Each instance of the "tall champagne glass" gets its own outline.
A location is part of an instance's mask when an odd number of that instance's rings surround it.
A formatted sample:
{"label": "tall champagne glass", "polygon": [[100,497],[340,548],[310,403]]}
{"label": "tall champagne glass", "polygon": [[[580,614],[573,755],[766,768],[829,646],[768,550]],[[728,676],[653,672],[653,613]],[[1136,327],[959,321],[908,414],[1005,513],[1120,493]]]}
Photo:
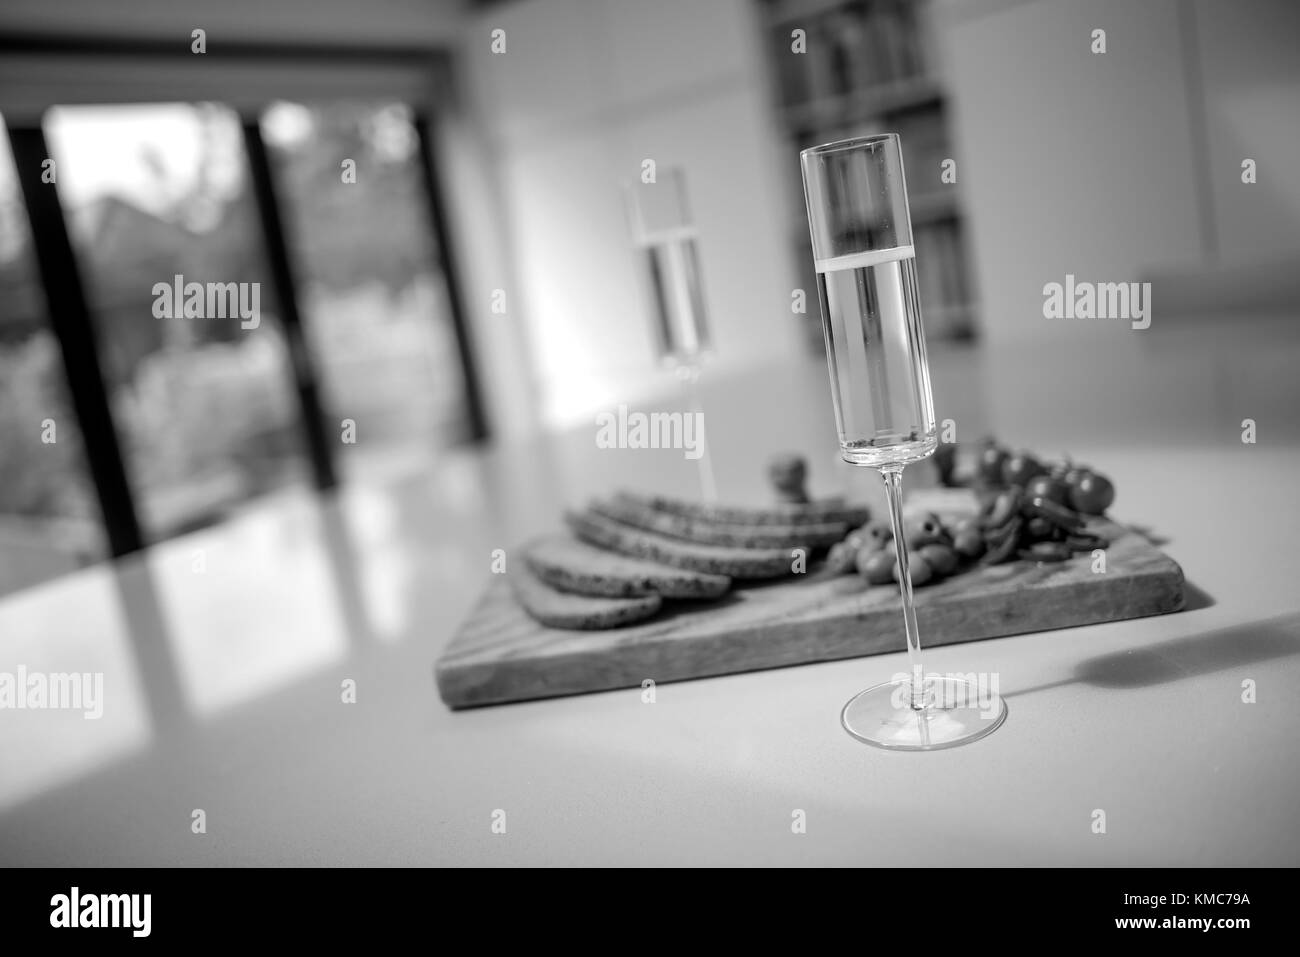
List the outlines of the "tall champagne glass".
{"label": "tall champagne glass", "polygon": [[842,458],[850,464],[878,469],[884,481],[896,549],[910,675],[859,692],[842,710],[842,724],[855,738],[881,747],[904,750],[930,750],[968,742],[994,731],[1007,715],[1004,701],[983,681],[924,674],[902,514],[902,473],[905,466],[931,455],[937,447],[936,424],[917,287],[916,266],[900,143],[895,133],[839,141],[802,151],[801,161],[834,408]]}
{"label": "tall champagne glass", "polygon": [[[684,172],[676,167],[660,170],[652,182],[639,181],[628,189],[628,210],[633,243],[641,257],[653,298],[653,335],[658,356],[685,386],[692,411],[703,421],[703,407],[698,388],[700,373],[712,350],[696,244],[696,231],[687,202]],[[701,454],[697,461],[703,501],[716,502],[716,488],[706,428],[701,436]]]}

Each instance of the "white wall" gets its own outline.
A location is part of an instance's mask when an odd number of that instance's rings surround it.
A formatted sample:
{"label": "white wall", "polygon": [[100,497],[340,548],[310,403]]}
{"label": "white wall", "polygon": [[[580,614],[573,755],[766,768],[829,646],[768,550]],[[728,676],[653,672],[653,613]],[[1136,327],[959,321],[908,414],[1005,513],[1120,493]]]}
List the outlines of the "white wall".
{"label": "white wall", "polygon": [[[1096,327],[1052,325],[1042,317],[1043,285],[1071,273],[1082,279],[1136,279],[1143,267],[1196,261],[1202,250],[1188,99],[1184,84],[1175,0],[1069,2],[1065,0],[1039,0],[994,9],[983,16],[940,18],[952,89],[960,188],[969,211],[973,259],[980,285],[982,330],[992,340],[1057,338],[1065,328],[1086,336]],[[1090,33],[1097,27],[1107,29],[1108,53],[1090,53]]]}
{"label": "white wall", "polygon": [[[476,323],[503,326],[530,349],[541,420],[550,427],[589,421],[596,411],[663,390],[668,381],[653,359],[646,295],[625,224],[622,185],[637,177],[642,159],[685,167],[699,236],[702,273],[718,357],[717,374],[785,355],[799,347],[797,320],[790,314],[791,256],[781,215],[779,160],[750,0],[588,3],[580,0],[527,0],[480,13],[462,36],[468,84],[495,163],[511,246],[500,254],[500,274],[508,278],[508,316],[489,313],[489,287],[467,291]],[[506,30],[506,53],[492,55],[489,36],[496,27]]]}
{"label": "white wall", "polygon": [[[1256,259],[1273,261],[1300,253],[1300,176],[1295,175],[1300,158],[1300,4],[1275,0],[1236,0],[1232,4],[1200,0],[1195,4],[1199,58],[1204,72],[1205,109],[1216,250],[1223,262],[1230,265]],[[1258,163],[1258,183],[1249,186],[1241,182],[1241,161],[1249,156]]]}
{"label": "white wall", "polygon": [[[1300,59],[1294,48],[1300,29],[1300,5],[1286,0],[1242,0],[1237,3],[1118,0],[999,2],[941,3],[938,21],[951,76],[962,191],[972,216],[973,253],[985,305],[984,327],[993,339],[1056,338],[1062,331],[1041,319],[1041,285],[1072,270],[1079,278],[1185,274],[1194,282],[1205,269],[1290,259],[1300,252],[1300,179],[1290,174],[1300,156]],[[1248,156],[1259,163],[1259,183],[1241,183],[1241,161]],[[1109,50],[1100,56],[1089,51],[1092,29],[1106,29]],[[1074,327],[1076,335],[1090,335],[1088,327]]]}
{"label": "white wall", "polygon": [[[973,260],[980,289],[985,371],[993,427],[1009,442],[1047,448],[1066,422],[1076,434],[1091,427],[1099,441],[1204,440],[1215,433],[1235,442],[1243,417],[1269,422],[1270,435],[1295,434],[1294,405],[1300,394],[1290,373],[1300,352],[1293,297],[1284,301],[1284,317],[1248,326],[1240,274],[1262,289],[1261,276],[1226,268],[1300,248],[1300,181],[1289,173],[1300,159],[1300,58],[1294,53],[1298,7],[1283,0],[1249,0],[1243,3],[1105,0],[978,0],[943,3],[937,19],[953,97],[959,184],[968,210]],[[1161,278],[1153,291],[1152,328],[1139,332],[1117,322],[1045,320],[1042,287],[1068,274],[1095,282]],[[1260,161],[1261,185],[1240,185],[1240,159],[1248,155]],[[1107,53],[1090,52],[1092,29],[1107,30]],[[1198,52],[1203,95],[1195,79]],[[1187,316],[1201,302],[1204,317]]]}
{"label": "white wall", "polygon": [[462,106],[441,118],[437,141],[440,152],[437,158],[450,232],[457,239],[454,255],[466,324],[491,439],[499,442],[530,433],[539,423],[536,380],[526,329],[490,312],[490,289],[514,287],[515,268],[510,242],[509,223],[494,152],[475,116]]}

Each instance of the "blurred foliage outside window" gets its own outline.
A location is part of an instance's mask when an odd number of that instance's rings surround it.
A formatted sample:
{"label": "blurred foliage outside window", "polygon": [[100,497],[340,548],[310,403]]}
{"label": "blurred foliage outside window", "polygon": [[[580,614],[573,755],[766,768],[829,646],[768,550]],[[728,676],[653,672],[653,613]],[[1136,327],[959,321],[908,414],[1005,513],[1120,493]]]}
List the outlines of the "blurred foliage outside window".
{"label": "blurred foliage outside window", "polygon": [[[268,272],[238,116],[220,103],[57,107],[43,123],[57,171],[57,185],[90,309],[110,402],[145,537],[151,541],[217,520],[260,495],[306,481],[308,474],[291,362]],[[427,465],[468,431],[463,376],[431,223],[411,111],[401,103],[275,104],[262,117],[309,347],[321,378],[327,434],[339,435],[343,418],[356,422],[356,444],[338,449],[343,475],[387,477]],[[24,537],[60,539],[77,564],[103,554],[99,515],[66,389],[58,346],[50,330],[11,154],[5,142],[0,162],[0,551]],[[181,275],[185,282],[260,283],[261,321],[255,329],[243,329],[238,319],[155,318],[153,286]],[[41,422],[56,421],[58,443],[42,444]],[[0,592],[8,577],[0,557]]]}

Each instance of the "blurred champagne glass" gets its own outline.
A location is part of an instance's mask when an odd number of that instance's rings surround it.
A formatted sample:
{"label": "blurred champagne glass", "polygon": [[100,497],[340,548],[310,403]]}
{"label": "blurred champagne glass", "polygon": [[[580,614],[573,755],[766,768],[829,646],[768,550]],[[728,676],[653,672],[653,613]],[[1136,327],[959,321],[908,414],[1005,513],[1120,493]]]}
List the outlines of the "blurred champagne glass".
{"label": "blurred champagne glass", "polygon": [[699,388],[701,369],[712,354],[707,312],[702,288],[696,241],[696,230],[688,208],[684,172],[677,167],[658,170],[652,182],[639,181],[626,189],[631,235],[652,291],[652,321],[655,346],[660,360],[684,385],[691,411],[700,423],[701,456],[697,459],[702,496],[706,502],[716,502],[717,492]]}

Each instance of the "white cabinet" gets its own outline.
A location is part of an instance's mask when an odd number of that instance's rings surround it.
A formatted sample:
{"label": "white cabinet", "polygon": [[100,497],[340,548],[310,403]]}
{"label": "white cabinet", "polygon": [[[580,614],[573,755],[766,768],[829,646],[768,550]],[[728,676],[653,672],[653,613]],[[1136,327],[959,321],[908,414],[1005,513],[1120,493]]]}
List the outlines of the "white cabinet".
{"label": "white cabinet", "polygon": [[[974,261],[982,303],[982,329],[992,341],[1056,336],[1063,327],[1043,318],[1043,286],[1071,274],[1094,281],[1136,280],[1145,268],[1196,262],[1202,255],[1202,218],[1178,16],[1174,0],[1076,2],[1039,0],[1016,4],[948,5],[937,19],[947,57],[955,117],[959,179],[968,207]],[[1106,53],[1091,53],[1092,30],[1106,30]]]}

